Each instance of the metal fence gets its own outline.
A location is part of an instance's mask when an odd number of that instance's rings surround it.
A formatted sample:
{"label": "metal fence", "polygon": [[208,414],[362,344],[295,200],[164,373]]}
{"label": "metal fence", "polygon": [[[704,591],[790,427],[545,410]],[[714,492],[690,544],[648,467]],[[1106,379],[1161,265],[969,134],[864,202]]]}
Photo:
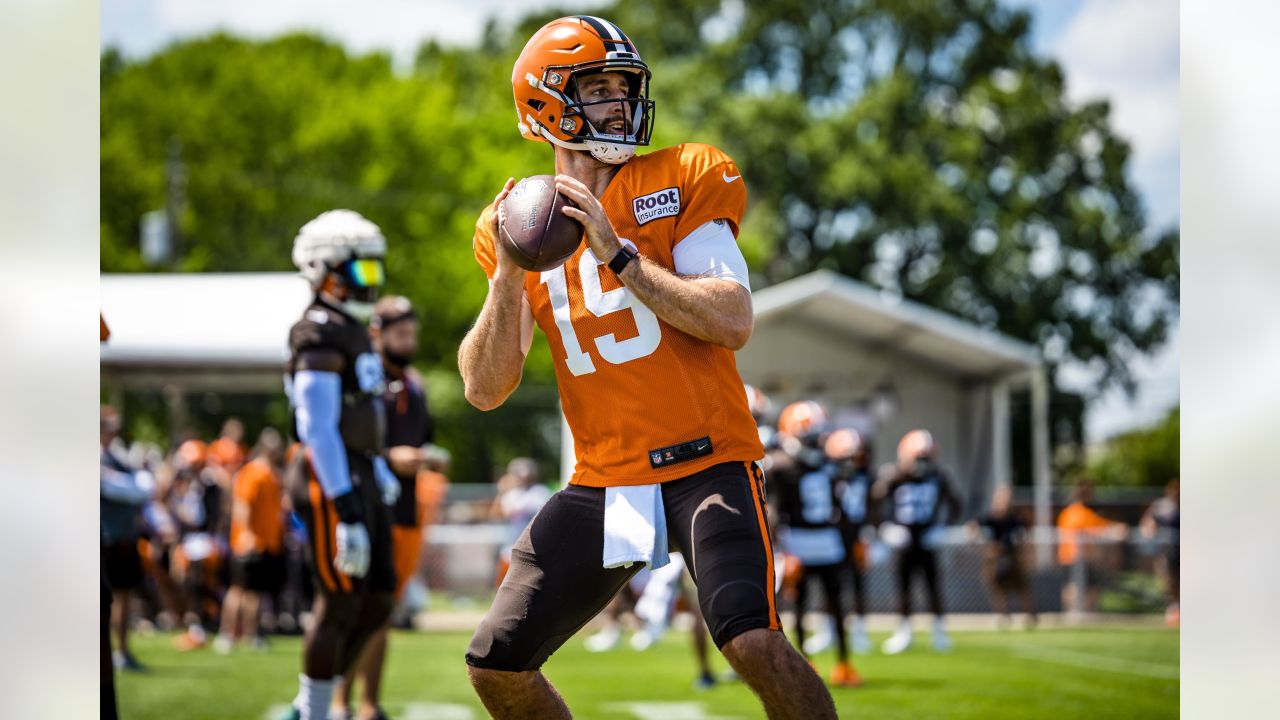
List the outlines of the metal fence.
{"label": "metal fence", "polygon": [[[1165,559],[1173,538],[1166,536],[1144,537],[1133,527],[1125,537],[1102,535],[1079,537],[1075,562],[1060,563],[1060,539],[1054,527],[1034,530],[1021,546],[1022,560],[1037,611],[1087,610],[1105,612],[1163,612]],[[430,527],[419,567],[419,580],[432,591],[454,597],[480,598],[494,592],[499,570],[499,553],[510,532],[506,525],[495,523],[446,523]],[[942,532],[935,551],[945,612],[984,613],[993,610],[991,591],[983,567],[988,548],[985,541],[976,539],[962,527],[951,527]],[[878,539],[865,543],[862,564],[868,613],[897,612],[897,551]],[[913,581],[913,611],[927,613],[928,605],[922,577]],[[1074,581],[1084,590],[1075,594],[1079,604],[1073,608],[1064,608],[1064,588]],[[846,610],[852,602],[850,580],[846,578]],[[1015,596],[1013,606],[1020,610],[1022,600]],[[816,603],[818,592],[809,593]]]}

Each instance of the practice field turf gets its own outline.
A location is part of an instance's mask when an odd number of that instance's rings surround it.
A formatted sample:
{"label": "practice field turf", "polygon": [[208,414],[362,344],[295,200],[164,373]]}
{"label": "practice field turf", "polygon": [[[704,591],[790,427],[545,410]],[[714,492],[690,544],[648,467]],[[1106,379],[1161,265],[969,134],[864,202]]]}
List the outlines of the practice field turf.
{"label": "practice field turf", "polygon": [[[873,655],[856,658],[866,682],[862,688],[833,691],[842,718],[1177,718],[1179,634],[1170,630],[1058,629],[1027,632],[956,632],[954,650],[940,656],[920,646],[898,656]],[[299,662],[299,640],[276,639],[267,653],[239,650],[224,658],[204,649],[182,654],[172,649],[170,636],[133,637],[135,655],[150,668],[146,674],[118,674],[121,717],[127,720],[256,720],[275,717],[295,693]],[[687,634],[673,632],[648,652],[638,653],[624,646],[605,655],[586,652],[577,636],[544,667],[578,718],[696,720],[764,717],[755,697],[741,683],[723,683],[708,691],[693,690],[694,666]],[[462,658],[468,639],[466,633],[394,633],[385,683],[385,709],[397,720],[467,720],[487,717],[469,687]],[[825,677],[834,659],[826,652],[815,660]],[[712,664],[718,673],[728,665],[717,653]],[[886,636],[872,634],[877,644]]]}

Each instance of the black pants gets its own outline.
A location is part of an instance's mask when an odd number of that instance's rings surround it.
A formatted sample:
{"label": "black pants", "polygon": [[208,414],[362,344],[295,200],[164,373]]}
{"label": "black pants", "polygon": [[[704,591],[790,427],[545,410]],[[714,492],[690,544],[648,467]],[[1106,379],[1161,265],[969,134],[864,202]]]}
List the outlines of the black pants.
{"label": "black pants", "polygon": [[[606,605],[640,567],[602,568],[605,488],[572,485],[555,494],[537,514],[512,548],[511,565],[488,613],[474,633],[465,661],[473,667],[512,672],[535,670]],[[686,477],[661,484],[671,547],[683,553],[697,588],[699,605],[712,637],[719,648],[739,634],[756,628],[780,629],[773,594],[774,572],[767,532],[762,475],[753,463],[727,462]]]}
{"label": "black pants", "polygon": [[819,580],[825,597],[827,610],[834,622],[837,647],[837,658],[842,661],[847,659],[847,645],[840,600],[841,577],[846,568],[845,564],[834,564],[817,566],[804,566],[798,582],[795,606],[795,644],[803,652],[804,633],[802,619],[807,608],[808,592],[811,577]]}
{"label": "black pants", "polygon": [[898,567],[899,613],[905,617],[911,615],[911,577],[917,570],[924,575],[931,611],[935,615],[942,615],[943,611],[936,562],[936,552],[924,547],[922,542],[913,538],[912,542],[900,553]]}

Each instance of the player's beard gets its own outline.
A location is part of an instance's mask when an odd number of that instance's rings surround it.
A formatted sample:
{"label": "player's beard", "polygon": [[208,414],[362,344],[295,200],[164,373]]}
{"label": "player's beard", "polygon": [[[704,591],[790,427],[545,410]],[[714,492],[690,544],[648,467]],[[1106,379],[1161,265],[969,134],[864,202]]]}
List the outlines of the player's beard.
{"label": "player's beard", "polygon": [[402,370],[413,362],[416,353],[406,353],[404,354],[384,349],[383,355],[388,363]]}

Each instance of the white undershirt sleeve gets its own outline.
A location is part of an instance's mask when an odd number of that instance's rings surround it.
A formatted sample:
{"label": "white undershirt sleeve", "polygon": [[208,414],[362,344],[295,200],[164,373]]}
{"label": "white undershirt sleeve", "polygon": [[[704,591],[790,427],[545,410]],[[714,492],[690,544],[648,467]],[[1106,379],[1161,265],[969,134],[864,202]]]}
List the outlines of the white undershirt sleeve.
{"label": "white undershirt sleeve", "polygon": [[339,497],[352,489],[348,459],[339,428],[342,403],[341,392],[341,377],[338,373],[312,370],[299,370],[294,377],[294,391],[297,425],[300,438],[309,448],[315,473],[326,497],[331,499]]}
{"label": "white undershirt sleeve", "polygon": [[672,250],[676,275],[713,277],[733,281],[750,291],[747,263],[727,222],[720,220],[713,220],[702,225],[677,243]]}

